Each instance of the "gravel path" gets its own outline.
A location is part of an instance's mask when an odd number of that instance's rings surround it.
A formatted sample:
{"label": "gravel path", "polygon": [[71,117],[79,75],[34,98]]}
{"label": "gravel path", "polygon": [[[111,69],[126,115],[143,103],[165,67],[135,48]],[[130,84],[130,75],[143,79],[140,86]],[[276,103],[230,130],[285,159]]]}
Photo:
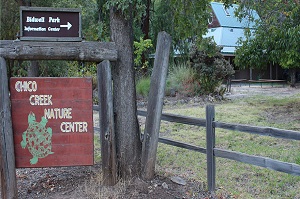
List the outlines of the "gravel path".
{"label": "gravel path", "polygon": [[300,93],[300,85],[296,86],[298,87],[292,88],[288,86],[283,87],[279,87],[263,86],[264,87],[256,86],[250,86],[252,87],[246,86],[233,86],[231,89],[231,93],[227,93],[225,96],[226,98],[233,99],[240,98],[244,98],[256,95],[264,95],[277,97],[281,97],[292,96]]}

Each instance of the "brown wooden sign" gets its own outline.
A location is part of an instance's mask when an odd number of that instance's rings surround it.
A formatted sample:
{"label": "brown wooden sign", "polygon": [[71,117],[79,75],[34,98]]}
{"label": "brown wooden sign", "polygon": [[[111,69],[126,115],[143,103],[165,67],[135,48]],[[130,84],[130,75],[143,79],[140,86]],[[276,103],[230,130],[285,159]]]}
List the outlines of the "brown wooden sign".
{"label": "brown wooden sign", "polygon": [[92,100],[92,78],[11,78],[10,83],[13,128],[16,165],[17,168],[34,167],[67,166],[84,165],[93,165],[94,148],[93,145],[93,123]]}
{"label": "brown wooden sign", "polygon": [[53,8],[24,7],[20,7],[20,22],[21,40],[31,40],[48,41],[46,40],[55,41],[81,41],[81,13],[79,9]]}

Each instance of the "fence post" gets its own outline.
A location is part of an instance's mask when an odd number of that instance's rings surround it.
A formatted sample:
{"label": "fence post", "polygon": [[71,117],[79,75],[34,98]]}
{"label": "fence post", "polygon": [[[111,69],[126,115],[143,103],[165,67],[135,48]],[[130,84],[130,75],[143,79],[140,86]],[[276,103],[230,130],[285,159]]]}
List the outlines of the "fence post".
{"label": "fence post", "polygon": [[17,188],[15,166],[15,160],[14,151],[13,136],[12,123],[10,103],[7,72],[6,62],[4,58],[0,57],[0,114],[1,118],[0,125],[0,155],[1,191],[2,198],[8,199],[17,198]]}
{"label": "fence post", "polygon": [[213,122],[215,118],[215,109],[213,105],[207,105],[206,108],[206,139],[207,163],[207,175],[208,185],[208,189],[210,192],[214,192],[215,190],[216,166],[215,163],[214,149],[215,145],[215,129],[213,125]]}
{"label": "fence post", "polygon": [[158,36],[155,57],[153,71],[151,77],[150,89],[149,93],[147,110],[147,114],[145,126],[144,137],[142,149],[142,161],[141,159],[142,167],[142,177],[148,180],[153,178],[155,173],[155,169],[156,157],[158,142],[160,126],[161,117],[163,105],[163,101],[165,89],[167,72],[168,71],[169,55],[171,43],[171,39],[170,35],[165,32],[159,32]]}
{"label": "fence post", "polygon": [[115,185],[117,181],[116,152],[115,134],[114,127],[113,102],[112,91],[112,85],[111,68],[110,61],[106,60],[98,64],[97,73],[98,86],[99,112],[100,133],[101,151],[102,169],[103,177],[103,185]]}

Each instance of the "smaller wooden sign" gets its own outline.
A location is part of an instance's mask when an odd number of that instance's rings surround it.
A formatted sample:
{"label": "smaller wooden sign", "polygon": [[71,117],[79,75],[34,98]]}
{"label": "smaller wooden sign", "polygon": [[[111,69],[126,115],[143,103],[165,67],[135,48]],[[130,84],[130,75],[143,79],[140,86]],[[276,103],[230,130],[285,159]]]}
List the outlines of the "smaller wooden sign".
{"label": "smaller wooden sign", "polygon": [[10,86],[12,109],[12,116],[16,168],[35,167],[67,166],[84,165],[93,165],[94,150],[93,143],[93,123],[92,100],[92,78],[10,78]]}
{"label": "smaller wooden sign", "polygon": [[59,8],[33,7],[20,7],[20,39],[23,40],[51,41],[82,41],[81,32],[81,9]]}

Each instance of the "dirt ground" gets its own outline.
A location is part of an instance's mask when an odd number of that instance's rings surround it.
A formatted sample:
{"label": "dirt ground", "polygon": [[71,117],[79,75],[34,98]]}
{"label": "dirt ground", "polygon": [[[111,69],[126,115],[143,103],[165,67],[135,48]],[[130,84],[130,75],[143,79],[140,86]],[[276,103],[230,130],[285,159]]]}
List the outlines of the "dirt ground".
{"label": "dirt ground", "polygon": [[144,181],[140,179],[132,179],[132,181],[124,182],[120,182],[116,185],[112,187],[106,187],[101,185],[101,172],[100,165],[96,165],[92,167],[79,167],[57,168],[33,169],[17,169],[18,187],[18,192],[19,198],[26,199],[44,198],[53,199],[67,199],[74,198],[78,199],[105,198],[109,198],[113,199],[118,198],[145,199],[143,198],[158,199],[162,198],[166,199],[183,198],[209,198],[209,194],[202,190],[205,190],[205,185],[201,182],[182,179],[185,185],[182,185],[174,182],[169,178],[161,176],[156,176],[152,181]]}
{"label": "dirt ground", "polygon": [[283,86],[275,86],[277,87],[265,86],[263,84],[262,88],[260,85],[256,86],[250,86],[252,87],[246,86],[242,86],[236,85],[232,86],[231,91],[230,93],[225,93],[225,97],[229,99],[244,98],[256,95],[264,95],[277,97],[281,97],[292,96],[300,93],[300,84],[297,84],[295,88],[293,88],[287,85]]}
{"label": "dirt ground", "polygon": [[[138,179],[133,179],[129,182],[119,182],[115,187],[106,187],[101,185],[101,164],[97,164],[93,166],[83,167],[68,167],[50,168],[28,169],[17,169],[16,173],[17,175],[18,196],[22,199],[32,199],[36,198],[53,199],[64,199],[75,198],[79,199],[94,198],[129,198],[138,199],[147,198],[151,199],[162,198],[166,199],[181,198],[232,198],[227,194],[215,196],[210,196],[205,190],[207,189],[205,183],[187,179],[179,178],[180,182],[174,180],[173,176],[163,176],[165,175],[156,176],[154,180],[150,181],[145,181]],[[226,93],[225,98],[232,99],[245,98],[254,95],[270,95],[279,97],[284,96],[292,96],[300,93],[300,88],[280,87],[263,87],[233,86],[230,93]],[[189,100],[184,99],[180,99],[187,103],[189,103]],[[178,178],[179,176],[174,176]]]}

